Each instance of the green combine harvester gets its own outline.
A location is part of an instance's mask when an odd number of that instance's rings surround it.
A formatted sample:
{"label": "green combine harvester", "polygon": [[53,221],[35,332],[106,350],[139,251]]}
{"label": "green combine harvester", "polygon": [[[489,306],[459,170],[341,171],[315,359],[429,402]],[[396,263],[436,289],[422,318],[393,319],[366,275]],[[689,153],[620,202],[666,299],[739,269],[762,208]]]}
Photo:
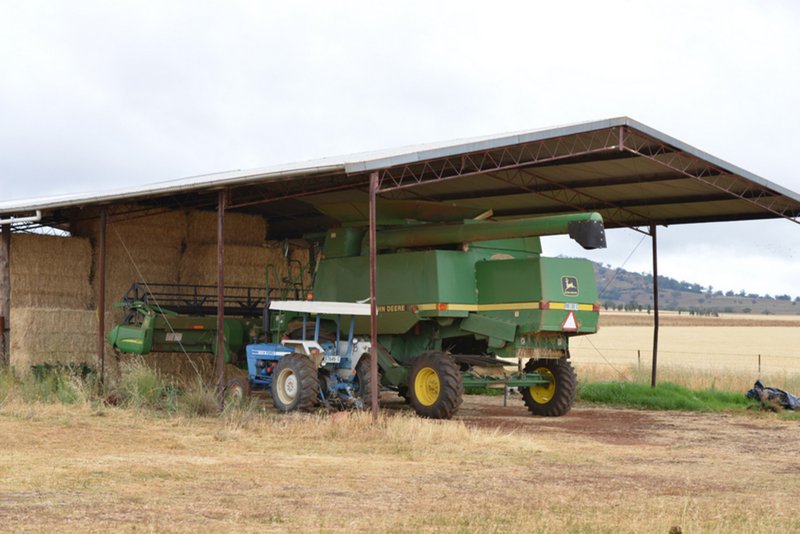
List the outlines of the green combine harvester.
{"label": "green combine harvester", "polygon": [[[606,247],[602,216],[590,213],[498,221],[467,220],[462,223],[413,224],[379,229],[377,235],[378,363],[381,387],[396,390],[422,417],[451,418],[461,404],[465,388],[518,387],[529,412],[543,416],[561,416],[569,411],[576,396],[577,378],[569,359],[569,337],[596,333],[599,313],[593,265],[587,260],[542,257],[539,236],[567,234],[586,249]],[[271,289],[226,288],[225,361],[248,370],[249,387],[271,387],[274,404],[281,410],[305,409],[334,398],[357,402],[368,400],[365,369],[369,359],[369,317],[359,313],[345,318],[324,313],[335,303],[364,302],[369,296],[369,269],[367,228],[346,226],[326,231],[315,271],[313,288],[298,290],[294,299],[311,301],[305,307],[278,305]],[[184,296],[170,299],[163,291],[157,307],[146,291],[132,289],[124,303],[128,319],[109,333],[109,340],[119,351],[146,354],[151,351],[216,352],[216,301],[184,288],[176,293]],[[319,376],[308,380],[308,359]],[[297,340],[312,340],[303,355]],[[291,310],[306,309],[319,319],[310,323],[308,314]],[[280,380],[272,380],[273,369],[280,369]],[[319,302],[320,311],[314,312],[314,302]]]}

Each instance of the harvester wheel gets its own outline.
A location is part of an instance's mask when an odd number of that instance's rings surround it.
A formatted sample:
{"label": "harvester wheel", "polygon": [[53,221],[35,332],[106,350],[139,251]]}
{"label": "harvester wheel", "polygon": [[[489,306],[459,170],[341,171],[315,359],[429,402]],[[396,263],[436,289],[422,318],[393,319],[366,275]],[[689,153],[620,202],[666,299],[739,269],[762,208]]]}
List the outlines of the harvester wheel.
{"label": "harvester wheel", "polygon": [[458,366],[452,357],[440,352],[424,352],[413,360],[409,376],[409,383],[410,403],[416,412],[421,416],[434,419],[448,419],[452,417],[462,402],[464,391],[463,378]]}
{"label": "harvester wheel", "polygon": [[543,386],[524,387],[520,388],[524,403],[532,414],[540,416],[562,416],[569,412],[574,402],[577,392],[577,376],[570,362],[564,358],[552,359],[529,360],[524,369],[526,373],[538,372],[551,380],[550,384]]}
{"label": "harvester wheel", "polygon": [[313,361],[305,355],[294,353],[286,356],[279,360],[274,369],[271,387],[271,392],[275,408],[283,412],[298,410],[307,411],[311,410],[318,403],[319,378],[317,369]]}
{"label": "harvester wheel", "polygon": [[371,393],[373,387],[380,387],[380,369],[378,376],[378,384],[373,384],[371,377],[370,363],[371,359],[370,356],[362,356],[359,361],[356,367],[356,371],[357,387],[355,393],[358,398],[364,403],[365,407],[368,406],[371,401]]}

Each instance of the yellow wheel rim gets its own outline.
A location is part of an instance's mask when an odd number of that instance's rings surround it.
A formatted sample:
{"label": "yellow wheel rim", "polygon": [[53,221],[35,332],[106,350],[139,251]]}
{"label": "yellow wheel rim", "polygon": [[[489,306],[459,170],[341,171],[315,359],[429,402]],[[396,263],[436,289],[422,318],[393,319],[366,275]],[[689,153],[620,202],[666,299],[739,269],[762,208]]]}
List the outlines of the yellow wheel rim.
{"label": "yellow wheel rim", "polygon": [[547,385],[533,386],[528,389],[532,398],[537,404],[545,404],[552,400],[554,396],[556,388],[556,382],[555,377],[551,371],[543,366],[534,370],[534,372],[541,374],[543,378],[547,379],[550,383]]}
{"label": "yellow wheel rim", "polygon": [[414,387],[417,400],[424,406],[430,406],[434,404],[439,397],[440,391],[440,381],[437,372],[433,369],[429,367],[425,367],[418,372],[415,378]]}

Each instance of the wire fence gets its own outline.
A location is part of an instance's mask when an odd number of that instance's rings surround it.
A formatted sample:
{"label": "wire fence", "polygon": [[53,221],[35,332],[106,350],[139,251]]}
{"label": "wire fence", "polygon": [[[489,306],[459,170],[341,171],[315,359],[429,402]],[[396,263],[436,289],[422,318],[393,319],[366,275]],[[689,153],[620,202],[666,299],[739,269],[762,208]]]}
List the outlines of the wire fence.
{"label": "wire fence", "polygon": [[[659,349],[657,367],[678,367],[690,369],[755,373],[759,375],[766,373],[783,373],[800,374],[800,354],[793,356],[784,354],[739,352],[716,352],[665,350]],[[575,364],[597,365],[623,369],[633,367],[640,370],[652,368],[652,349],[638,349],[603,347],[572,347],[570,353]]]}

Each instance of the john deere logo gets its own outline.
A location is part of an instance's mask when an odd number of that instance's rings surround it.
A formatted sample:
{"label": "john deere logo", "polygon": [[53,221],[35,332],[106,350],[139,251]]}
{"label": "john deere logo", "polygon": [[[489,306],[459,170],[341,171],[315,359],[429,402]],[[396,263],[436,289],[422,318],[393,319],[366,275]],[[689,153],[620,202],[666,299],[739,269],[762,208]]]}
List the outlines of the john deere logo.
{"label": "john deere logo", "polygon": [[579,291],[577,278],[572,276],[562,276],[561,280],[562,284],[562,291],[563,295],[568,296],[577,296]]}

